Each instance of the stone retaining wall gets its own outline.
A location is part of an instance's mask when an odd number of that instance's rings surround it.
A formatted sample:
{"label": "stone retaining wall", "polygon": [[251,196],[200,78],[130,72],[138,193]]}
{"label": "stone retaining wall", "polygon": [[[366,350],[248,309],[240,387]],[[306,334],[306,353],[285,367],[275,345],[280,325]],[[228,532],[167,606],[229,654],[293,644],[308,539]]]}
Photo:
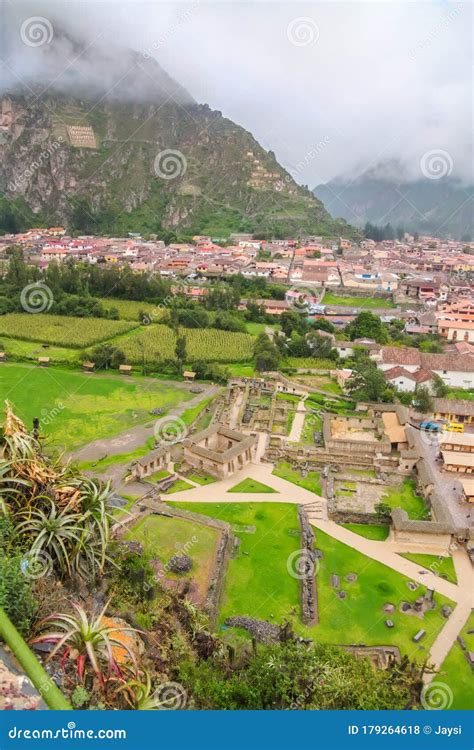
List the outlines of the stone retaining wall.
{"label": "stone retaining wall", "polygon": [[316,555],[314,549],[315,534],[311,525],[309,522],[307,513],[303,506],[298,506],[298,516],[301,532],[301,556],[298,563],[304,568],[300,571],[302,620],[305,625],[315,625],[319,623],[316,577]]}

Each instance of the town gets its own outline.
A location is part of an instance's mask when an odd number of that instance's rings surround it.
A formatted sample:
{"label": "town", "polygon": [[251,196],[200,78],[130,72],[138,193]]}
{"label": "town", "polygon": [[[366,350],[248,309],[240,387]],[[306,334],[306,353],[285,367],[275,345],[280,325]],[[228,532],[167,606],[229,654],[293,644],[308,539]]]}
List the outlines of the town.
{"label": "town", "polygon": [[[104,550],[91,553],[88,577],[95,581],[94,567],[104,574],[102,601],[118,585],[129,609],[116,594],[107,619],[115,633],[110,638],[120,669],[127,669],[130,650],[136,659],[145,646],[127,627],[140,625],[152,637],[155,607],[167,600],[182,623],[184,605],[192,608],[193,618],[207,617],[206,636],[218,629],[233,661],[251,642],[265,648],[294,638],[339,645],[362,665],[367,659],[379,675],[389,674],[405,659],[430,665],[419,679],[422,707],[430,707],[430,685],[443,681],[443,707],[465,707],[474,663],[472,604],[474,553],[474,243],[405,234],[401,239],[383,240],[311,237],[267,240],[236,233],[226,240],[201,236],[169,245],[152,237],[68,236],[61,226],[0,237],[0,383],[6,410],[4,459],[8,484],[19,457],[10,441],[27,440],[44,471],[58,449],[76,480],[101,486],[102,514],[121,572],[108,571]],[[66,607],[61,579],[84,560],[71,547],[68,560],[57,550],[54,533],[48,544],[35,541],[34,525],[21,524],[23,545],[34,544],[25,559],[36,594],[54,577],[58,584],[57,611]],[[156,670],[151,656],[137,676],[149,708],[211,707],[210,699],[198,695],[178,664],[167,664],[168,680],[151,697],[141,682]],[[102,692],[92,675],[77,681],[69,658],[64,678],[55,684],[74,706],[94,707]],[[9,664],[12,686],[8,700],[17,707],[44,705],[44,693],[14,688],[15,669]],[[44,623],[36,637],[39,646],[48,640],[48,619],[63,621],[52,604],[43,609]],[[36,619],[29,609],[22,625],[26,633]],[[136,707],[139,696],[127,687],[128,703]],[[189,637],[196,648],[196,622]],[[109,706],[123,706],[117,693]]]}

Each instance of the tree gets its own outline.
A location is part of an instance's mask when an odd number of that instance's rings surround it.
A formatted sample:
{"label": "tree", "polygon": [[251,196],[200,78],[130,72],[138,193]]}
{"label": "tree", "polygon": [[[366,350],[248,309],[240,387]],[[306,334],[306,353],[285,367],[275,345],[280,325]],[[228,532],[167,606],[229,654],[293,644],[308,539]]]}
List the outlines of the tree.
{"label": "tree", "polygon": [[257,338],[254,347],[255,367],[260,371],[268,371],[278,369],[280,358],[280,352],[278,348],[265,333],[261,333]]}
{"label": "tree", "polygon": [[100,344],[93,349],[91,353],[92,361],[95,362],[97,369],[109,369],[109,367],[117,367],[125,362],[125,356],[122,350],[110,344]]}
{"label": "tree", "polygon": [[386,520],[390,519],[392,509],[391,506],[384,502],[380,502],[374,505],[374,509],[376,517],[381,520]]}
{"label": "tree", "polygon": [[434,395],[439,398],[445,398],[449,392],[449,388],[438,374],[433,373],[432,379],[433,383],[433,387]]}
{"label": "tree", "polygon": [[361,311],[351,323],[347,326],[346,331],[349,335],[351,340],[359,338],[369,338],[374,340],[381,344],[388,342],[388,334],[386,329],[379,316],[370,311]]}
{"label": "tree", "polygon": [[182,366],[187,359],[186,340],[185,336],[178,336],[176,340],[175,351],[175,355],[178,362]]}
{"label": "tree", "polygon": [[413,401],[416,408],[423,414],[427,414],[433,411],[434,406],[432,398],[430,392],[426,386],[418,386],[416,389]]}
{"label": "tree", "polygon": [[355,366],[353,373],[347,382],[347,390],[355,399],[370,402],[385,402],[390,401],[393,397],[393,390],[387,386],[383,372],[377,368],[376,364],[367,357],[361,357]]}

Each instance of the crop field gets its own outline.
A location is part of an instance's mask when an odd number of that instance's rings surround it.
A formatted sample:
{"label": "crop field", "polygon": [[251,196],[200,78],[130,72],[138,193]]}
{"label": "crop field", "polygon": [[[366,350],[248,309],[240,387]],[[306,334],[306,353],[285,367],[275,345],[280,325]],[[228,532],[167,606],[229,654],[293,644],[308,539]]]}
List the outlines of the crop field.
{"label": "crop field", "polygon": [[[225,362],[245,361],[251,359],[254,338],[249,334],[224,331],[216,329],[180,329],[180,333],[186,337],[187,361],[199,360]],[[125,338],[120,346],[129,363],[141,363],[143,355],[149,360],[174,358],[176,339],[175,334],[171,328],[160,324],[148,326],[133,336]]]}
{"label": "crop field", "polygon": [[114,308],[118,310],[120,320],[126,320],[135,322],[139,321],[140,312],[146,314],[151,323],[157,323],[163,315],[163,308],[148,302],[144,302],[129,300],[125,300],[110,298],[99,298],[99,301],[107,311]]}
{"label": "crop field", "polygon": [[36,341],[61,347],[82,348],[93,345],[129,331],[138,326],[138,322],[117,321],[95,318],[83,318],[51,315],[47,314],[11,313],[0,317],[0,336],[6,336],[21,340]]}

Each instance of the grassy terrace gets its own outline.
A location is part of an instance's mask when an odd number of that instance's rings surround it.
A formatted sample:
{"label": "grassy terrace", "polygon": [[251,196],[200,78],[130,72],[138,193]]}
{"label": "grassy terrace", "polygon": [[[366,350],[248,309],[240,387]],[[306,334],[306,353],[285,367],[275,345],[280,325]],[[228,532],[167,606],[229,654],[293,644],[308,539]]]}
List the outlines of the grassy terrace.
{"label": "grassy terrace", "polygon": [[409,553],[401,555],[406,558],[425,568],[434,572],[438,575],[453,583],[457,583],[457,579],[454,566],[453,559],[450,557],[439,557],[434,555],[422,554],[415,554]]}
{"label": "grassy terrace", "polygon": [[309,471],[304,478],[298,470],[293,468],[292,465],[286,462],[280,462],[275,468],[272,473],[277,476],[315,493],[321,496],[320,473],[315,471]]}
{"label": "grassy terrace", "polygon": [[228,492],[235,493],[273,493],[278,492],[270,487],[262,483],[252,479],[246,478],[232,488],[228,490]]}
{"label": "grassy terrace", "polygon": [[389,526],[385,525],[365,524],[349,523],[341,524],[343,527],[368,539],[379,541],[383,541],[388,538],[389,530]]}
{"label": "grassy terrace", "polygon": [[400,507],[406,511],[410,519],[418,520],[426,518],[426,507],[422,498],[416,492],[416,485],[414,481],[406,478],[400,487],[391,488],[382,496],[381,501],[387,504],[392,508]]}
{"label": "grassy terrace", "polygon": [[11,401],[20,417],[30,426],[34,417],[41,419],[41,432],[49,438],[53,444],[70,449],[99,438],[110,437],[133,426],[154,421],[149,412],[151,408],[163,408],[167,410],[190,398],[189,392],[175,385],[170,386],[154,380],[100,373],[88,374],[67,370],[42,368],[20,363],[5,363],[0,366],[0,390],[2,397]]}
{"label": "grassy terrace", "polygon": [[[178,502],[177,506],[227,521],[232,524],[235,534],[241,541],[238,555],[230,560],[220,615],[221,622],[231,615],[243,614],[273,622],[280,622],[287,618],[291,620],[297,632],[323,642],[344,644],[363,643],[369,645],[394,644],[412,658],[422,660],[445,622],[440,613],[440,607],[449,600],[435,593],[436,609],[426,613],[423,619],[396,611],[389,616],[381,610],[387,602],[399,605],[403,600],[412,602],[426,591],[422,585],[413,592],[408,589],[406,577],[352,549],[320,531],[316,532],[316,545],[323,553],[317,577],[320,623],[314,627],[306,627],[301,623],[299,582],[289,574],[287,565],[291,566],[291,555],[300,549],[301,543],[295,506],[277,503],[215,504]],[[346,591],[347,597],[341,600],[331,583],[333,573],[340,577],[340,588]],[[426,635],[418,646],[411,640],[421,627],[426,630]],[[344,577],[354,571],[358,577],[355,583],[345,582]],[[388,629],[384,623],[388,617],[394,621],[394,629]]]}
{"label": "grassy terrace", "polygon": [[[151,515],[138,522],[124,537],[128,540],[134,540],[140,542],[143,546],[146,554],[159,559],[166,565],[171,557],[182,550],[193,560],[193,566],[190,575],[198,585],[201,594],[205,593],[208,579],[219,538],[219,531],[204,525],[183,519]],[[171,573],[167,573],[168,578],[179,578]]]}
{"label": "grassy terrace", "polygon": [[469,710],[473,710],[474,679],[474,675],[472,669],[467,660],[466,655],[467,651],[474,651],[474,633],[469,631],[474,631],[474,614],[471,614],[470,618],[460,634],[466,646],[466,653],[462,648],[458,641],[453,645],[438,674],[435,679],[444,683],[452,690],[453,698],[452,704],[447,708]]}
{"label": "grassy terrace", "polygon": [[326,292],[323,299],[323,304],[328,305],[335,305],[373,309],[393,308],[395,306],[391,299],[382,298],[353,296],[342,296],[336,295],[330,292]]}

